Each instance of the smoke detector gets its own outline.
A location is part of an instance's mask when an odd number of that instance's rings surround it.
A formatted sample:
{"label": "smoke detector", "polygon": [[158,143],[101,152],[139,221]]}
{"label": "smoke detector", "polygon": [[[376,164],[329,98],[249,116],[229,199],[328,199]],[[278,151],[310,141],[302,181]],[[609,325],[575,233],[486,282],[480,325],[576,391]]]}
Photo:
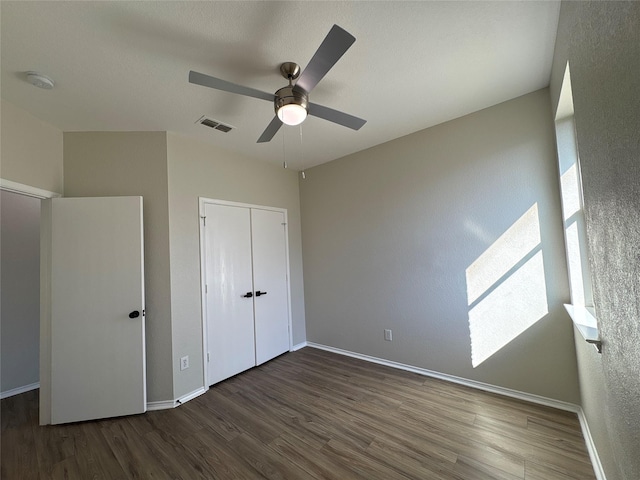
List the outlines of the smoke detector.
{"label": "smoke detector", "polygon": [[50,90],[54,88],[54,83],[52,79],[47,76],[33,71],[28,71],[30,72],[26,72],[26,76],[29,83],[39,88]]}

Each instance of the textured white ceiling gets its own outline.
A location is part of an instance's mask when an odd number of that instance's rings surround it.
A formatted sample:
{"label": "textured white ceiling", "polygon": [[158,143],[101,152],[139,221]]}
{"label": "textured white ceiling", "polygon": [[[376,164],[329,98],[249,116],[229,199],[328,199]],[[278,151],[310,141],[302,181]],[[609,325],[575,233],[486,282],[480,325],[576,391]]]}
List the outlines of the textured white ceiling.
{"label": "textured white ceiling", "polygon": [[[290,167],[298,169],[323,163],[548,86],[559,11],[559,1],[331,2],[19,2],[1,1],[1,97],[64,131],[130,131],[166,130],[199,137],[221,147],[257,159],[282,164],[284,154]],[[255,142],[274,115],[272,103],[188,84],[188,70],[194,70],[271,93],[287,83],[277,71],[281,62],[294,61],[304,67],[334,23],[356,36],[356,42],[313,91],[311,101],[369,120],[358,132],[310,116],[303,124],[301,141],[299,127],[284,127],[268,145]],[[27,84],[24,72],[33,70],[47,74],[55,80],[56,88],[47,92]],[[226,135],[195,123],[203,114],[238,128]]]}

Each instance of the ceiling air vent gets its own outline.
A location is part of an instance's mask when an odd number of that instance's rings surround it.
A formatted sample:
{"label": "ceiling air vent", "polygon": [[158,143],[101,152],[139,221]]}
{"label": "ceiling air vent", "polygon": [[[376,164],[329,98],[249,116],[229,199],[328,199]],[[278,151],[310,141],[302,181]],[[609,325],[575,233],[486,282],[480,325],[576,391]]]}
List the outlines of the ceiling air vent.
{"label": "ceiling air vent", "polygon": [[203,116],[195,123],[199,123],[213,129],[226,133],[230,132],[235,127],[225,124],[213,119],[211,119],[205,116]]}

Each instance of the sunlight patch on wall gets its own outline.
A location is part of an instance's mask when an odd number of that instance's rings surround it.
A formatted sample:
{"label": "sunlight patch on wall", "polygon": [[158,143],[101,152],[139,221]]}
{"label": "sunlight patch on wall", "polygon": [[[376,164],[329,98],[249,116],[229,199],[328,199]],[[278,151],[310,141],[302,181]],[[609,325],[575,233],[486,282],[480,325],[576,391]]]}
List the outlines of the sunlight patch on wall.
{"label": "sunlight patch on wall", "polygon": [[535,204],[478,258],[466,271],[468,303],[470,305],[484,293],[511,269],[518,262],[540,244],[540,237],[537,204]]}
{"label": "sunlight patch on wall", "polygon": [[474,368],[501,349],[547,314],[548,308],[543,257],[537,204],[535,204],[521,217],[477,259],[466,271],[472,362]]}

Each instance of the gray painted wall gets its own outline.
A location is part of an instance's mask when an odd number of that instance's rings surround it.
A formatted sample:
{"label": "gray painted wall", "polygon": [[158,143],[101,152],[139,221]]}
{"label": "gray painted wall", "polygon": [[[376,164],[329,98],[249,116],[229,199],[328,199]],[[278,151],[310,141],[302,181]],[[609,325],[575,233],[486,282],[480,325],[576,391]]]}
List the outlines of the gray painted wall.
{"label": "gray painted wall", "polygon": [[[561,304],[569,299],[549,94],[546,89],[311,169],[300,183],[301,197],[307,336],[310,341],[559,400],[578,403],[579,395],[572,325]],[[471,329],[475,331],[474,349],[480,350],[533,312],[536,322],[475,368],[472,364]],[[543,263],[531,270],[531,253],[542,251]],[[393,329],[393,342],[384,342],[383,329]],[[538,210],[539,228],[531,222],[534,204]],[[470,319],[478,317],[483,321],[470,328]]]}
{"label": "gray painted wall", "polygon": [[[172,302],[174,389],[175,399],[202,386],[203,381],[202,364],[202,331],[201,312],[198,198],[202,197],[283,208],[288,210],[291,282],[292,330],[294,345],[306,340],[304,310],[299,192],[297,172],[247,159],[198,140],[170,133],[167,137],[168,143],[169,198],[171,240],[171,286]],[[182,372],[179,368],[179,358],[185,355],[190,355],[190,368]]]}
{"label": "gray painted wall", "polygon": [[60,130],[34,117],[27,112],[3,100],[0,103],[2,121],[0,125],[2,142],[0,148],[1,154],[0,177],[4,179],[45,190],[50,192],[63,193],[63,135]]}
{"label": "gray painted wall", "polygon": [[582,172],[587,233],[596,312],[604,348],[601,356],[576,337],[583,408],[608,480],[634,480],[640,478],[640,258],[638,251],[640,237],[640,2],[562,2],[551,81],[552,100],[554,111],[557,104],[566,62],[570,64],[574,101],[576,129]]}
{"label": "gray painted wall", "polygon": [[[148,398],[150,402],[176,399],[203,386],[202,361],[202,325],[201,321],[198,196],[288,208],[291,260],[293,329],[294,343],[305,341],[305,330],[298,180],[295,172],[245,159],[192,139],[162,132],[75,132],[64,134],[65,196],[143,195],[144,202],[146,302],[147,306],[147,368]],[[190,367],[182,372],[179,368],[179,358],[189,354]]]}
{"label": "gray painted wall", "polygon": [[64,134],[64,161],[65,183],[64,193],[66,197],[142,195],[144,213],[146,308],[146,337],[148,402],[173,400],[171,308],[169,257],[169,225],[166,132],[69,132]]}
{"label": "gray painted wall", "polygon": [[1,273],[0,286],[1,296],[0,333],[0,391],[4,392],[39,382],[39,334],[40,256],[40,199],[9,192],[1,191],[0,196],[1,250],[0,254],[1,264],[0,269]]}

